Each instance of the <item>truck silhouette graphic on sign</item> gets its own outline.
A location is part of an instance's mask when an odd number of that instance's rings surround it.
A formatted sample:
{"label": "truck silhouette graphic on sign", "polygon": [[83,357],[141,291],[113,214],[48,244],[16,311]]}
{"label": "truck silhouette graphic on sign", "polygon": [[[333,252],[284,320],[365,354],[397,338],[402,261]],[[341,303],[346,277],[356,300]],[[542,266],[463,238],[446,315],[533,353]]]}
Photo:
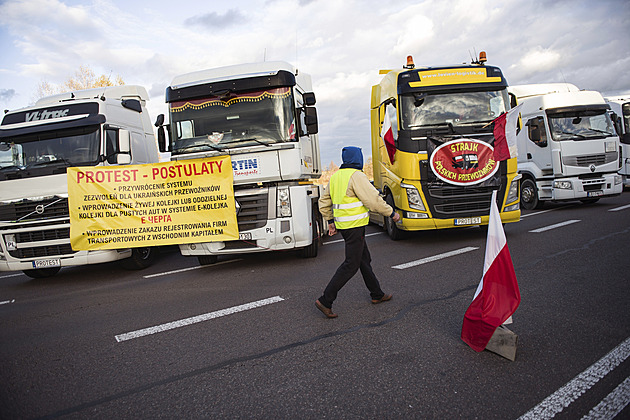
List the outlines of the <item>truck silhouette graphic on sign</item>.
{"label": "truck silhouette graphic on sign", "polygon": [[475,154],[463,154],[463,155],[452,157],[452,164],[453,168],[457,169],[461,169],[465,170],[477,168],[478,166],[478,156]]}

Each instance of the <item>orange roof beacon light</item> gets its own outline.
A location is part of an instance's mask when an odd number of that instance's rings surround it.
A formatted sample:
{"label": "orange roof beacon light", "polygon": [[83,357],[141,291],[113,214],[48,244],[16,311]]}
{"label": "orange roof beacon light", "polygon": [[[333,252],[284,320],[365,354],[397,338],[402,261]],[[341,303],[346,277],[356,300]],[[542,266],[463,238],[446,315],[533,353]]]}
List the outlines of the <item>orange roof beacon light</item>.
{"label": "orange roof beacon light", "polygon": [[415,63],[414,65],[413,59],[411,55],[408,55],[407,58],[407,64],[402,68],[411,69],[415,68]]}
{"label": "orange roof beacon light", "polygon": [[480,51],[479,56],[479,63],[480,65],[484,65],[484,64],[487,60],[486,53],[485,51]]}

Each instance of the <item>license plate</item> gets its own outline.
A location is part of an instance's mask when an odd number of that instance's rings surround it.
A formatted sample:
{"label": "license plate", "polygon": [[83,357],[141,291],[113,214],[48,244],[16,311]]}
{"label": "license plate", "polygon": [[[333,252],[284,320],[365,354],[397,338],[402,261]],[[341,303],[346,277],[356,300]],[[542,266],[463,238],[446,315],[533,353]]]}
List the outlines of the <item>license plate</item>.
{"label": "license plate", "polygon": [[481,224],[481,217],[474,217],[470,218],[467,218],[455,219],[455,226],[470,225],[476,225]]}
{"label": "license plate", "polygon": [[33,268],[40,268],[59,267],[60,265],[60,259],[43,259],[45,260],[40,260],[32,261]]}
{"label": "license plate", "polygon": [[239,240],[252,240],[252,236],[251,232],[247,232],[243,233],[239,233]]}
{"label": "license plate", "polygon": [[599,197],[603,195],[603,191],[590,191],[592,192],[587,192],[587,197]]}

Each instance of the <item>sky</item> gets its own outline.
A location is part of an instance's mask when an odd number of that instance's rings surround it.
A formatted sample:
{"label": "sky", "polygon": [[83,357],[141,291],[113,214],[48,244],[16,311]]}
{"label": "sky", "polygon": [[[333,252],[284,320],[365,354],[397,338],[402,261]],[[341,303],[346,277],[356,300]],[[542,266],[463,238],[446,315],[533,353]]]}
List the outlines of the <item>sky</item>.
{"label": "sky", "polygon": [[630,1],[624,0],[473,0],[397,0],[389,3],[379,0],[169,0],[0,0],[0,108],[13,110],[31,105],[36,101],[37,86],[43,82],[62,84],[82,66],[88,66],[98,75],[120,75],[125,83],[143,85],[151,95],[148,107],[152,120],[160,113],[168,114],[163,94],[175,75],[221,66],[264,61],[286,61],[312,77],[317,103],[322,165],[341,164],[341,148],[349,145],[362,147],[366,159],[371,155],[369,114],[371,86],[380,82],[379,70],[401,68],[411,54],[417,67],[467,63],[480,51],[487,51],[488,64],[500,67],[510,85],[534,83],[569,82],[582,89],[597,90],[608,96],[630,94]]}

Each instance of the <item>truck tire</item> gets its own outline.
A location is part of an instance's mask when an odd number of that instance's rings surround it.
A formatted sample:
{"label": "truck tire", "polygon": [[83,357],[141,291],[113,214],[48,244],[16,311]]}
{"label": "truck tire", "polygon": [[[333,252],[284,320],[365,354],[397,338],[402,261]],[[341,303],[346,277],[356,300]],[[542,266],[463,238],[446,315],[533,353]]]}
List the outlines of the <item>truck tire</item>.
{"label": "truck tire", "polygon": [[211,265],[216,263],[218,259],[218,255],[203,255],[197,257],[198,259],[199,264],[203,266],[206,265]]}
{"label": "truck tire", "polygon": [[24,274],[34,279],[41,278],[51,277],[55,275],[60,271],[60,267],[52,267],[50,268],[43,268],[27,270],[23,270]]}
{"label": "truck tire", "polygon": [[318,250],[319,242],[321,239],[321,235],[323,230],[322,225],[323,227],[322,219],[320,213],[313,206],[312,219],[312,224],[311,222],[313,233],[313,239],[311,244],[301,249],[301,256],[304,258],[315,258],[318,254]]}
{"label": "truck tire", "polygon": [[[389,217],[384,217],[384,226],[387,233],[390,238],[395,241],[403,239],[404,235],[404,231],[397,228],[396,223]],[[388,193],[385,200],[391,207],[395,209],[395,205],[393,197],[390,193]]]}
{"label": "truck tire", "polygon": [[158,252],[157,248],[151,247],[142,247],[138,248],[133,248],[131,257],[124,260],[122,260],[122,264],[125,269],[130,270],[140,270],[148,267],[152,264],[156,257],[157,252]]}
{"label": "truck tire", "polygon": [[521,183],[521,206],[523,209],[530,210],[542,208],[544,203],[538,199],[538,193],[536,185],[534,181],[526,177]]}

